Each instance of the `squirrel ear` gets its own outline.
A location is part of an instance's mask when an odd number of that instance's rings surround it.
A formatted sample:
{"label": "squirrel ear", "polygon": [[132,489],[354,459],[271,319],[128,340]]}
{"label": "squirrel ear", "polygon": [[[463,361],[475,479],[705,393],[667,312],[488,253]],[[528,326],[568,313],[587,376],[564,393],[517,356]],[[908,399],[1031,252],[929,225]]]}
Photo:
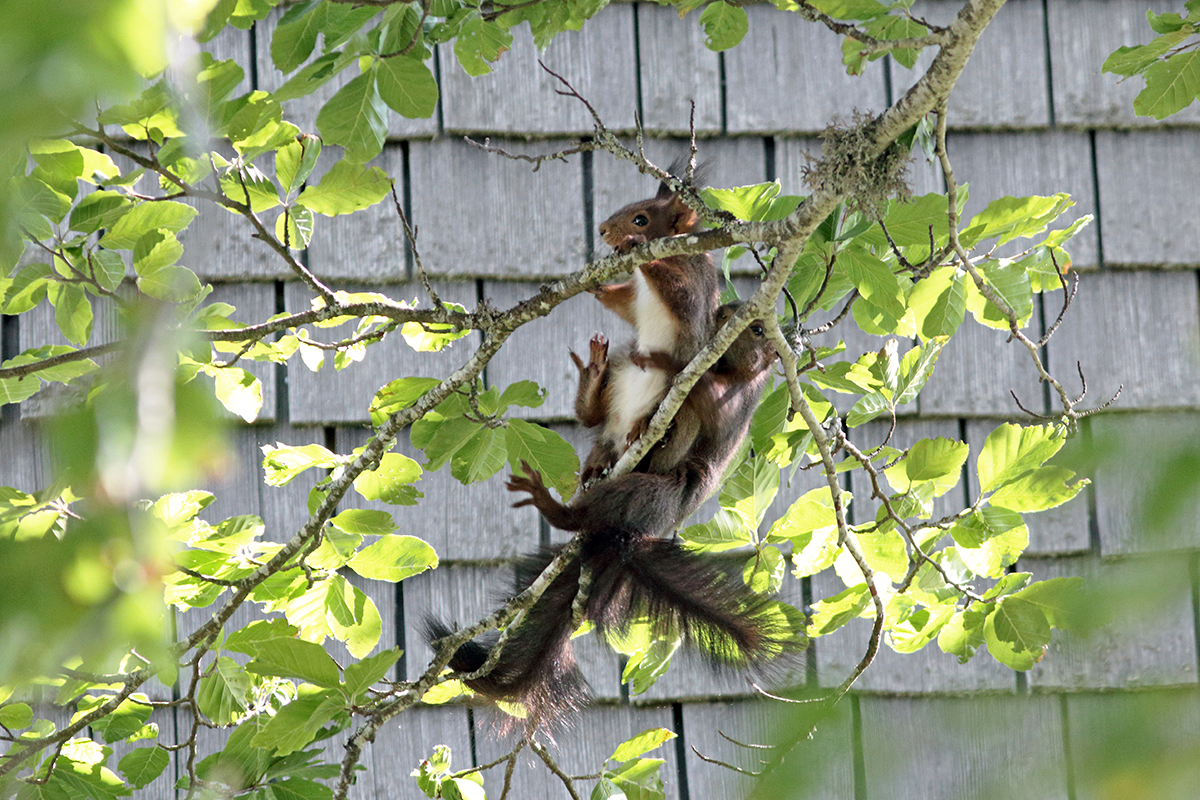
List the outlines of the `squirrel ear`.
{"label": "squirrel ear", "polygon": [[667,205],[668,210],[673,220],[672,227],[675,234],[687,233],[695,230],[699,222],[698,214],[684,203],[678,196],[672,195]]}

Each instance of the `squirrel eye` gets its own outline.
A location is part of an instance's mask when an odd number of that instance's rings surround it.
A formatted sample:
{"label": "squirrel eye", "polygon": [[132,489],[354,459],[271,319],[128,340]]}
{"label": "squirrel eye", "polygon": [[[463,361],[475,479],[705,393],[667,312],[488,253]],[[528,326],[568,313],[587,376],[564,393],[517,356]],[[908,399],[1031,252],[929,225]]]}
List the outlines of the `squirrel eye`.
{"label": "squirrel eye", "polygon": [[641,227],[647,226],[649,221],[646,215],[642,214],[639,214],[634,217],[632,221],[634,225]]}
{"label": "squirrel eye", "polygon": [[759,325],[751,325],[750,329],[754,336],[758,337],[762,337],[764,334],[764,330],[763,326]]}

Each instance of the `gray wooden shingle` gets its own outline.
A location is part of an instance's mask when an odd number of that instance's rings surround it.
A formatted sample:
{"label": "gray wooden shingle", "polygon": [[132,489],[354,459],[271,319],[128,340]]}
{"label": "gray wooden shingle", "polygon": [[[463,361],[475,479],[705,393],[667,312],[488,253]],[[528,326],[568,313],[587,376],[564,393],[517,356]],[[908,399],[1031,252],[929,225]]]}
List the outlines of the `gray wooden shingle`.
{"label": "gray wooden shingle", "polygon": [[[1009,798],[1068,798],[1062,725],[1058,702],[1054,698],[998,696],[961,699],[943,698],[861,698],[860,705],[867,796],[875,800],[925,798],[932,800],[968,797]],[[1019,770],[1020,780],[1014,780],[1014,770]]]}
{"label": "gray wooden shingle", "polygon": [[[512,51],[504,53],[487,76],[472,78],[466,74],[449,48],[439,48],[444,126],[447,132],[485,131],[503,134],[591,134],[595,125],[590,113],[578,100],[555,93],[564,86],[538,65],[538,54],[527,26],[513,27]],[[637,107],[633,18],[632,7],[623,5],[608,8],[587,22],[580,32],[568,31],[557,36],[541,56],[542,62],[563,78],[590,103],[607,127],[613,130],[631,129]]]}
{"label": "gray wooden shingle", "polygon": [[[1200,182],[1200,163],[1194,158],[1200,143],[1200,130],[1160,130],[1123,132],[1096,132],[1096,167],[1100,198],[1100,218],[1105,263],[1111,265],[1197,265],[1200,261],[1200,233],[1188,221],[1188,211],[1195,203]],[[1153,176],[1153,189],[1148,191],[1147,176]]]}
{"label": "gray wooden shingle", "polygon": [[[588,293],[581,293],[557,307],[547,318],[533,321],[516,330],[486,368],[488,384],[501,389],[520,380],[533,380],[546,391],[545,403],[537,408],[512,408],[513,416],[543,419],[573,418],[575,395],[579,374],[568,353],[573,350],[586,364],[588,357],[589,341],[594,333],[603,332],[608,336],[612,350],[633,339],[632,330]],[[505,310],[538,293],[538,284],[486,282],[483,293],[498,309]]]}
{"label": "gray wooden shingle", "polygon": [[[930,415],[981,416],[1013,415],[1022,413],[1009,392],[1015,392],[1028,409],[1040,412],[1043,408],[1043,396],[1036,371],[1027,349],[1019,343],[1007,341],[1009,332],[984,327],[969,314],[955,336],[943,349],[933,373],[918,400],[921,413]],[[1035,311],[1026,334],[1035,339],[1042,335]]]}
{"label": "gray wooden shingle", "polygon": [[1200,693],[1192,690],[1067,695],[1065,700],[1076,797],[1082,800],[1096,800],[1123,791],[1120,787],[1134,786],[1147,797],[1183,797],[1192,792],[1185,787],[1200,785],[1200,763],[1188,754],[1193,753],[1200,738]]}
{"label": "gray wooden shingle", "polygon": [[643,117],[643,124],[647,130],[687,135],[693,100],[695,104],[695,128],[698,133],[720,133],[722,124],[722,101],[720,79],[720,56],[704,46],[704,34],[694,15],[682,20],[674,9],[643,2],[636,6]]}
{"label": "gray wooden shingle", "polygon": [[[871,664],[855,683],[856,690],[883,693],[952,693],[990,691],[1011,691],[1016,687],[1013,672],[982,651],[966,664],[960,664],[955,656],[944,653],[934,640],[918,652],[910,654],[898,654],[884,640]],[[815,639],[819,685],[830,688],[840,685],[854,669],[866,653],[873,619],[857,619],[832,634]],[[832,596],[846,588],[831,568],[813,577],[813,596],[816,601]]]}
{"label": "gray wooden shingle", "polygon": [[35,426],[31,422],[14,419],[0,423],[0,450],[4,455],[0,468],[0,485],[9,486],[23,492],[31,493],[44,487],[51,479],[48,470],[48,456]]}
{"label": "gray wooden shingle", "polygon": [[[1056,118],[1059,125],[1083,125],[1120,126],[1157,124],[1151,117],[1135,117],[1132,107],[1134,99],[1145,84],[1139,77],[1123,81],[1121,76],[1101,72],[1101,67],[1108,55],[1121,46],[1149,43],[1156,36],[1146,23],[1146,9],[1158,12],[1179,12],[1179,5],[1171,0],[1054,0],[1048,4],[1048,20]],[[1193,105],[1167,120],[1167,124],[1193,124],[1200,119],[1200,109]]]}
{"label": "gray wooden shingle", "polygon": [[1183,413],[1104,415],[1091,419],[1092,448],[1101,456],[1095,475],[1096,516],[1102,554],[1113,555],[1194,548],[1200,543],[1200,488],[1188,470],[1186,457],[1200,440],[1200,415]]}
{"label": "gray wooden shingle", "polygon": [[[538,524],[535,511],[531,508],[511,509],[512,496],[504,488],[506,470],[481,483],[464,486],[445,468],[436,472],[424,472],[422,479],[414,485],[424,495],[416,506],[394,506],[366,500],[356,492],[349,492],[342,503],[348,508],[374,508],[389,511],[398,524],[398,533],[417,536],[430,544],[444,561],[478,561],[513,558],[535,548],[538,541]],[[366,443],[371,431],[360,428],[339,428],[337,434],[338,451],[347,453]],[[423,453],[412,448],[406,431],[399,435],[395,451],[424,464],[426,460]]]}
{"label": "gray wooden shingle", "polygon": [[[951,128],[1018,127],[1041,127],[1049,124],[1043,6],[1040,0],[1010,0],[1001,8],[982,36],[948,101],[948,123]],[[899,98],[928,67],[937,52],[936,48],[927,48],[920,56],[914,69],[909,71],[892,61],[893,97]],[[946,25],[953,21],[962,4],[951,2],[921,2],[913,5],[913,14],[936,24]]]}
{"label": "gray wooden shingle", "polygon": [[[1076,205],[1063,214],[1050,228],[1060,230],[1082,216],[1096,214],[1091,163],[1091,145],[1087,134],[1060,130],[1015,133],[970,133],[956,132],[948,136],[947,149],[958,184],[970,184],[970,194],[963,212],[963,227],[991,201],[1002,197],[1049,196],[1059,192],[1069,193]],[[1098,261],[1098,239],[1099,223],[1098,218],[1073,237],[1067,247],[1074,269],[1094,267]],[[1013,257],[1038,239],[1021,238],[1004,246],[998,253]]]}
{"label": "gray wooden shingle", "polygon": [[1083,591],[1094,593],[1087,607],[1094,615],[1086,621],[1088,629],[1076,631],[1055,630],[1045,658],[1028,673],[1032,687],[1074,689],[1084,688],[1125,689],[1197,683],[1197,647],[1192,613],[1188,564],[1180,558],[1164,557],[1099,561],[1085,557],[1061,559],[1022,559],[1017,570],[1033,573],[1036,580],[1075,576],[1084,577]]}
{"label": "gray wooden shingle", "polygon": [[[312,272],[324,281],[358,280],[376,283],[392,283],[409,279],[406,257],[407,243],[402,223],[390,195],[375,205],[354,214],[330,217],[316,216],[306,262]],[[394,180],[397,197],[403,202],[404,155],[401,146],[388,144],[372,164],[383,169]],[[309,183],[317,183],[332,159],[323,155]]]}
{"label": "gray wooden shingle", "polygon": [[841,38],[816,23],[807,23],[797,14],[781,14],[764,4],[745,8],[749,17],[749,32],[739,46],[725,53],[727,128],[730,133],[759,132],[812,132],[822,129],[837,117],[848,121],[853,110],[878,112],[886,103],[883,69],[880,61],[867,65],[860,77],[847,76],[840,57]]}
{"label": "gray wooden shingle", "polygon": [[[17,352],[52,344],[81,347],[70,342],[64,337],[55,321],[55,308],[46,300],[18,318]],[[77,407],[84,398],[78,387],[53,382],[42,385],[41,389],[20,404],[21,418],[30,420],[48,417],[67,409]],[[82,346],[94,346],[119,341],[126,332],[118,304],[109,298],[89,297],[93,315],[93,325],[90,337]],[[101,364],[111,360],[110,356],[92,360]],[[38,381],[34,376],[26,376],[25,381]]]}
{"label": "gray wooden shingle", "polygon": [[[353,64],[312,94],[284,102],[284,119],[295,124],[305,133],[317,133],[316,118],[322,106],[341,88],[361,73]],[[257,58],[258,84],[256,88],[274,92],[296,73],[285,75],[275,68],[270,51],[271,39],[283,12],[274,9],[265,20],[256,24],[252,32],[255,38]],[[388,138],[396,139],[437,136],[438,132],[438,121],[436,111],[430,118],[406,118],[388,109]],[[426,63],[430,70],[434,70],[434,63],[432,59]],[[373,23],[368,23],[363,29],[368,31]],[[319,55],[321,51],[316,49],[315,54]]]}
{"label": "gray wooden shingle", "polygon": [[[315,374],[296,355],[289,362],[288,375],[290,419],[295,423],[325,424],[347,422],[369,422],[369,404],[379,388],[393,379],[412,376],[444,378],[468,361],[478,341],[478,334],[472,334],[435,353],[424,353],[413,350],[396,330],[382,341],[368,346],[363,361],[352,364],[341,371],[335,369],[332,351],[326,351],[324,363]],[[383,287],[348,286],[347,290],[380,292],[398,301],[419,301],[419,307],[430,308],[431,304],[420,283]],[[443,301],[460,303],[473,310],[476,304],[475,282],[471,281],[452,284],[432,284]],[[309,309],[313,295],[306,285],[290,282],[285,288],[285,307],[291,314]],[[355,323],[347,323],[333,328],[308,327],[313,340],[329,343],[354,336]]]}
{"label": "gray wooden shingle", "polygon": [[[579,157],[542,164],[536,174],[528,163],[509,160],[453,138],[410,143],[410,162],[413,224],[420,226],[420,251],[429,274],[525,278],[562,274],[582,267],[585,250],[582,175]],[[492,144],[509,152],[534,155],[555,152],[570,145],[563,141],[519,142],[492,139]]]}
{"label": "gray wooden shingle", "polygon": [[[546,743],[544,734],[539,737],[561,768],[569,775],[595,774],[618,744],[650,728],[672,728],[672,715],[668,708],[639,709],[611,706],[596,706],[587,709],[563,731],[554,731],[554,744]],[[560,779],[552,774],[543,762],[527,748],[521,752],[514,770],[509,797],[533,800],[557,800],[568,796]],[[487,763],[509,752],[515,744],[514,734],[499,738],[489,718],[477,712],[475,716],[475,739],[479,762]],[[664,782],[667,798],[679,798],[674,743],[670,741],[657,749],[646,753],[644,757],[666,759],[659,773]],[[490,797],[499,797],[503,783],[505,765],[499,765],[485,774],[485,785]],[[581,796],[587,796],[597,782],[591,779],[578,781],[576,785]]]}
{"label": "gray wooden shingle", "polygon": [[704,704],[683,705],[684,740],[687,747],[687,771],[690,796],[727,800],[758,796],[799,797],[817,799],[854,797],[854,785],[850,703],[843,700],[830,716],[817,721],[812,737],[799,742],[791,752],[785,765],[772,781],[756,792],[753,778],[734,773],[722,766],[704,761],[700,755],[753,771],[761,770],[765,761],[774,756],[773,752],[741,747],[730,741],[725,736],[747,745],[771,745],[785,738],[798,736],[801,728],[813,724],[806,707],[759,700]]}
{"label": "gray wooden shingle", "polygon": [[[1026,555],[1079,553],[1088,551],[1090,546],[1087,498],[1082,491],[1077,497],[1062,506],[1043,512],[1025,515],[1025,520],[1029,530],[1029,547],[1025,550]],[[966,423],[967,429],[967,440],[971,447],[972,457],[968,464],[968,481],[972,503],[978,493],[978,474],[976,470],[976,460],[988,436],[1002,423],[997,420],[971,420]],[[1067,442],[1066,449],[1055,461],[1072,468],[1076,460],[1072,453],[1082,442],[1078,437]]]}
{"label": "gray wooden shingle", "polygon": [[369,769],[359,775],[357,789],[363,798],[402,797],[420,797],[412,772],[424,760],[430,757],[436,745],[445,744],[451,749],[451,768],[457,771],[472,765],[472,751],[467,709],[456,706],[417,706],[409,709],[383,726],[376,735],[375,740],[364,753],[362,762]]}
{"label": "gray wooden shingle", "polygon": [[[1200,405],[1200,362],[1196,357],[1200,333],[1200,308],[1196,273],[1108,272],[1085,277],[1061,327],[1048,344],[1048,367],[1071,393],[1079,391],[1078,377],[1072,375],[1078,362],[1087,380],[1086,407],[1096,407],[1110,400],[1121,386],[1123,390],[1113,409],[1122,410],[1195,407]],[[1051,402],[1059,408],[1056,393]],[[1058,303],[1052,299],[1049,308],[1056,308]]]}
{"label": "gray wooden shingle", "polygon": [[[246,219],[208,201],[194,200],[189,203],[199,211],[188,228],[179,235],[180,242],[184,245],[185,253],[181,263],[194,271],[202,281],[223,279],[254,280],[294,277],[286,262],[265,243],[253,238],[254,228]],[[263,222],[272,233],[277,209],[263,215]]]}

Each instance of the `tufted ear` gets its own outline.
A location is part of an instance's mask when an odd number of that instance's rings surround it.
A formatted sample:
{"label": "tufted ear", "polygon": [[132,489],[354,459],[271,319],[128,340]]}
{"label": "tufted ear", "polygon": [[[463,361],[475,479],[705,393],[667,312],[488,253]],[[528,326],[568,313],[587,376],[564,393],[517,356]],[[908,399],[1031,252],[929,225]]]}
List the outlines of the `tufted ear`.
{"label": "tufted ear", "polygon": [[673,221],[672,226],[675,235],[696,231],[699,224],[699,218],[696,212],[690,208],[677,196],[672,194],[666,205],[669,216]]}

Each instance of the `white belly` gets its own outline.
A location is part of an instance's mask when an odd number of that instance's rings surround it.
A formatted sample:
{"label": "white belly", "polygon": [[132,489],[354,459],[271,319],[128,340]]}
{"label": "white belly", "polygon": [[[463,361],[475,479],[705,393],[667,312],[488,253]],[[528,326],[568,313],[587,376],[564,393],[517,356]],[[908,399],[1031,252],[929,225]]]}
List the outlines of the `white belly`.
{"label": "white belly", "polygon": [[623,451],[628,433],[637,422],[654,411],[667,388],[668,382],[666,373],[657,369],[641,369],[630,364],[615,374],[611,387],[610,406],[610,416],[605,428],[606,434],[619,451]]}
{"label": "white belly", "polygon": [[677,324],[661,299],[650,287],[641,270],[637,269],[632,275],[635,286],[634,299],[634,310],[637,333],[637,349],[644,354],[656,351],[674,353],[676,347],[677,331]]}

